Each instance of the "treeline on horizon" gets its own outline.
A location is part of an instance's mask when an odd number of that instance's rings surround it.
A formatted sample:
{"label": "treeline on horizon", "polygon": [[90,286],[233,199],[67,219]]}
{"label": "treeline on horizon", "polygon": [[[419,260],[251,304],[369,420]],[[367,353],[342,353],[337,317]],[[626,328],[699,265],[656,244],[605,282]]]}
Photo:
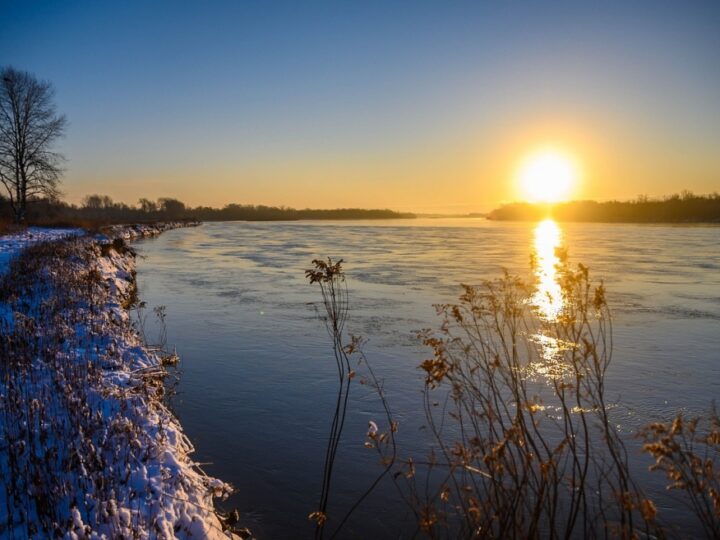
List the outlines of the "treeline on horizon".
{"label": "treeline on horizon", "polygon": [[546,218],[550,214],[554,220],[572,222],[680,223],[720,223],[720,194],[716,192],[706,195],[697,195],[687,191],[656,199],[642,196],[630,201],[613,201],[600,202],[588,200],[553,204],[529,203],[512,203],[503,205],[488,214],[488,219],[503,221],[534,221]]}
{"label": "treeline on horizon", "polygon": [[[154,200],[143,198],[134,206],[112,200],[109,196],[99,195],[91,195],[84,198],[82,204],[76,205],[57,200],[47,199],[32,200],[28,206],[28,223],[38,225],[73,226],[88,226],[100,224],[178,220],[217,221],[247,221],[324,220],[383,219],[416,218],[414,214],[397,212],[387,209],[368,209],[350,208],[328,209],[299,209],[258,205],[229,204],[221,208],[203,206],[191,207],[177,199],[165,197]],[[12,217],[12,211],[7,200],[0,198],[0,216],[9,221]]]}

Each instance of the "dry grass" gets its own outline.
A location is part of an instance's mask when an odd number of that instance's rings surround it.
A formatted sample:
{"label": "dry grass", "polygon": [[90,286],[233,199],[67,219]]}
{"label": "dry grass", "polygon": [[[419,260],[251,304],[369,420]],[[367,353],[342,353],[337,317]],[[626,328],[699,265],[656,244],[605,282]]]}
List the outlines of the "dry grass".
{"label": "dry grass", "polygon": [[654,457],[656,461],[651,470],[663,472],[668,480],[667,489],[678,492],[690,512],[696,516],[708,538],[720,538],[720,465],[717,461],[720,457],[720,418],[714,408],[704,417],[697,417],[687,420],[679,413],[672,422],[651,424],[643,430],[642,435],[645,440],[644,451]]}
{"label": "dry grass", "polygon": [[[419,365],[425,375],[425,417],[435,445],[429,457],[405,457],[393,473],[401,494],[416,515],[418,535],[435,538],[666,538],[678,533],[669,523],[661,522],[657,507],[631,476],[626,450],[612,417],[613,405],[606,400],[605,376],[613,358],[612,324],[603,284],[593,284],[586,266],[570,267],[566,254],[560,253],[558,272],[563,307],[558,316],[550,318],[530,301],[537,297],[534,286],[509,273],[476,287],[466,285],[457,303],[437,306],[442,323],[438,331],[425,330],[420,337],[433,354]],[[652,469],[665,473],[669,489],[679,491],[708,538],[720,538],[720,420],[714,410],[704,418],[652,424],[643,430],[644,450],[657,460]],[[350,380],[354,376],[347,355],[361,352],[361,340],[353,336],[347,345],[342,341],[348,301],[344,273],[339,263],[315,261],[315,268],[306,273],[310,280],[321,284],[329,334],[333,340],[341,389],[333,429],[342,429]],[[388,429],[382,432],[375,424],[369,428],[366,446],[378,451],[384,467],[394,467],[396,427],[380,386],[379,393],[387,413]],[[317,523],[316,536],[321,536],[325,525],[330,473],[340,434],[335,430],[331,441],[320,508],[312,516]],[[342,520],[333,535],[342,530]]]}
{"label": "dry grass", "polygon": [[105,220],[97,220],[81,218],[76,218],[60,217],[54,218],[45,217],[41,218],[37,218],[32,220],[30,224],[34,226],[53,228],[77,228],[92,232],[99,232],[105,227],[109,226],[112,222]]}
{"label": "dry grass", "polygon": [[18,225],[9,220],[0,219],[0,236],[8,234],[16,234],[25,231],[27,227],[23,225]]}
{"label": "dry grass", "polygon": [[627,538],[655,532],[654,515],[648,511],[649,503],[630,477],[624,446],[610,419],[603,381],[611,360],[611,326],[603,286],[591,284],[587,267],[570,268],[565,259],[559,271],[564,309],[556,319],[545,320],[528,301],[534,293],[532,286],[509,274],[478,287],[465,286],[458,303],[438,306],[443,322],[439,332],[425,331],[421,337],[434,354],[421,365],[425,373],[425,413],[437,450],[423,462],[407,462],[403,476],[422,531],[432,538],[564,538],[571,537],[600,538],[609,535]]}

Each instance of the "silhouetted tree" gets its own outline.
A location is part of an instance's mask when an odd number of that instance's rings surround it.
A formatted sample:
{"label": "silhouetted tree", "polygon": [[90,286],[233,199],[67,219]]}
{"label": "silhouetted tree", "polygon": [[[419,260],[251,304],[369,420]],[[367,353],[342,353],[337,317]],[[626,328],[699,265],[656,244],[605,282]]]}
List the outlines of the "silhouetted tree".
{"label": "silhouetted tree", "polygon": [[164,212],[168,216],[175,219],[181,217],[185,211],[185,204],[177,199],[169,198],[162,198],[158,200],[158,204],[160,211]]}
{"label": "silhouetted tree", "polygon": [[92,210],[109,209],[113,207],[113,202],[111,196],[94,194],[86,196],[83,200],[83,207]]}
{"label": "silhouetted tree", "polygon": [[516,203],[505,204],[489,213],[488,218],[492,220],[540,220],[550,215],[555,219],[561,221],[592,222],[648,222],[671,223],[694,222],[720,222],[720,195],[716,192],[705,195],[697,195],[685,189],[679,194],[675,194],[659,199],[653,199],[644,194],[632,201],[608,201],[604,202],[588,201],[573,201],[550,206],[546,204]]}
{"label": "silhouetted tree", "polygon": [[[85,197],[79,206],[60,201],[56,199],[40,198],[35,199],[27,214],[26,220],[35,224],[47,225],[54,223],[69,224],[92,221],[97,224],[120,223],[140,221],[192,219],[206,221],[230,221],[235,220],[258,221],[317,219],[376,219],[415,218],[413,214],[399,213],[384,209],[306,209],[298,210],[286,207],[278,207],[246,205],[231,203],[222,208],[202,207],[191,207],[177,199],[169,197],[161,198],[155,201],[144,198],[139,199],[137,205],[129,206],[122,202],[116,202],[108,195],[92,194]],[[10,204],[0,195],[0,217],[11,214]]]}
{"label": "silhouetted tree", "polygon": [[58,153],[52,151],[53,143],[63,134],[66,124],[65,117],[56,113],[53,101],[54,92],[50,82],[37,80],[32,74],[6,66],[0,72],[0,181],[7,190],[15,221],[19,223],[25,221],[28,200],[41,196],[53,199],[59,195],[58,186],[62,170],[60,166],[64,158]]}
{"label": "silhouetted tree", "polygon": [[138,200],[138,205],[141,211],[145,213],[153,213],[157,211],[157,204],[153,201],[146,198],[142,198]]}

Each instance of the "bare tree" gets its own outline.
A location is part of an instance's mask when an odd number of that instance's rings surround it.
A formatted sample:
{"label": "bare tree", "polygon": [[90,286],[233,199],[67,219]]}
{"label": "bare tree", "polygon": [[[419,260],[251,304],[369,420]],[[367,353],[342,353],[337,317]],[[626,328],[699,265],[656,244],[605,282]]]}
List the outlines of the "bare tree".
{"label": "bare tree", "polygon": [[146,198],[142,198],[138,200],[138,205],[143,213],[153,213],[157,211],[157,203]]}
{"label": "bare tree", "polygon": [[158,209],[161,211],[166,213],[170,218],[175,219],[181,218],[186,210],[185,204],[177,199],[165,197],[158,199]]}
{"label": "bare tree", "polygon": [[52,150],[53,143],[65,132],[66,117],[55,112],[54,91],[50,82],[37,80],[32,74],[9,67],[0,69],[0,181],[7,190],[16,222],[21,224],[25,219],[28,200],[41,196],[52,198],[59,196],[58,186],[62,172],[61,164],[64,160],[62,155]]}
{"label": "bare tree", "polygon": [[83,202],[83,208],[85,208],[94,210],[109,209],[113,208],[114,204],[112,198],[106,195],[93,194],[84,197]]}

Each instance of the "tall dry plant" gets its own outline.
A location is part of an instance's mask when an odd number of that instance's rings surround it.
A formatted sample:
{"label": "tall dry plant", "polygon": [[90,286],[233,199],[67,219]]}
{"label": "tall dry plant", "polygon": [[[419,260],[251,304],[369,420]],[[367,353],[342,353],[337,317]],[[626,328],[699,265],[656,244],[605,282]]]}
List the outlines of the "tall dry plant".
{"label": "tall dry plant", "polygon": [[433,538],[508,538],[629,537],[655,532],[655,506],[640,493],[630,476],[625,448],[610,418],[611,405],[605,398],[605,375],[612,358],[612,323],[602,285],[593,286],[586,266],[570,267],[564,255],[557,269],[563,308],[555,317],[544,317],[530,299],[537,293],[532,286],[507,272],[499,279],[474,287],[465,284],[458,303],[437,306],[443,321],[439,332],[422,331],[421,338],[434,354],[420,365],[425,374],[424,406],[428,425],[436,447],[426,462],[408,460],[400,478],[407,480],[408,499],[415,511],[421,531]]}
{"label": "tall dry plant", "polygon": [[316,523],[315,539],[323,538],[333,470],[336,456],[346,417],[350,386],[353,375],[349,358],[343,347],[343,332],[348,310],[348,301],[347,286],[342,269],[342,259],[334,263],[329,257],[327,261],[313,260],[314,268],[306,271],[306,276],[311,284],[317,283],[320,287],[325,313],[323,320],[333,345],[333,353],[336,364],[338,379],[338,391],[326,450],[320,499],[317,510],[308,516]]}
{"label": "tall dry plant", "polygon": [[362,338],[351,335],[346,342],[344,331],[349,305],[347,285],[341,259],[334,263],[330,257],[327,261],[316,259],[312,261],[314,267],[305,272],[310,284],[319,284],[325,313],[322,318],[333,345],[333,354],[337,368],[338,386],[335,409],[333,413],[325,457],[320,498],[317,510],[309,514],[309,518],[315,522],[315,539],[323,538],[328,520],[328,511],[334,466],[347,414],[351,383],[356,376],[356,370],[352,369],[351,357],[358,357],[358,365],[363,363],[367,376],[361,382],[370,386],[377,394],[387,421],[387,431],[381,432],[375,422],[370,422],[365,447],[377,450],[383,470],[337,522],[330,537],[334,538],[338,536],[352,514],[391,470],[395,463],[396,455],[395,435],[397,428],[386,399],[383,386],[368,362],[362,350]]}
{"label": "tall dry plant", "polygon": [[644,451],[654,457],[656,461],[651,470],[664,472],[669,482],[666,489],[680,493],[680,499],[698,520],[708,538],[720,538],[720,466],[717,462],[720,458],[720,418],[714,406],[705,417],[697,417],[687,420],[679,413],[671,423],[654,423],[646,427],[641,433],[645,440]]}
{"label": "tall dry plant", "polygon": [[[408,459],[393,473],[401,494],[417,516],[417,534],[435,538],[674,538],[678,531],[660,524],[655,505],[633,480],[624,443],[611,418],[615,404],[606,399],[605,376],[613,358],[612,321],[603,284],[593,284],[587,266],[571,267],[565,251],[559,249],[556,271],[559,298],[546,299],[560,308],[548,314],[538,287],[506,272],[500,279],[484,281],[480,286],[465,285],[457,303],[436,306],[443,323],[438,331],[424,330],[419,336],[433,354],[419,366],[425,373],[424,411],[434,448],[426,459]],[[720,537],[720,420],[714,406],[707,415],[687,420],[681,414],[669,423],[653,423],[640,431],[645,443],[643,451],[656,459],[651,469],[664,473],[669,481],[667,489],[678,493],[709,539]],[[326,312],[325,323],[333,340],[340,386],[326,461],[321,508],[310,516],[316,520],[320,538],[325,523],[332,467],[347,408],[347,391],[354,375],[348,355],[359,354],[366,363],[359,337],[344,345],[343,332],[348,306],[346,281],[341,262],[313,261],[316,267],[306,273],[312,283],[320,283]],[[381,477],[389,472],[396,460],[395,424],[378,379],[367,365],[386,411],[389,429],[384,432],[371,422],[365,446],[376,450],[384,467]]]}

